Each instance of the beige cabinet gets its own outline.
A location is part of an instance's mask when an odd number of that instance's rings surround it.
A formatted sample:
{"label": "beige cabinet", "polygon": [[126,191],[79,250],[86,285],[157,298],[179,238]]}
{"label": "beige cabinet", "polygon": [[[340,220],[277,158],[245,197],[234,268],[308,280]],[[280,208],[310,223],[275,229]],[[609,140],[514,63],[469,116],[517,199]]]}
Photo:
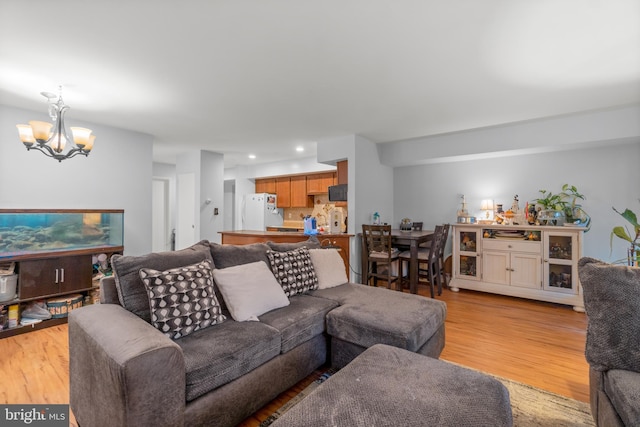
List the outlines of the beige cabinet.
{"label": "beige cabinet", "polygon": [[453,228],[453,275],[450,285],[451,290],[469,289],[570,305],[577,311],[584,311],[582,292],[577,273],[577,265],[582,253],[582,241],[583,229],[575,227],[537,226],[516,226],[455,224]]}
{"label": "beige cabinet", "polygon": [[537,289],[541,288],[542,267],[541,262],[541,251],[540,242],[533,241],[519,242],[490,241],[483,241],[482,259],[483,271],[482,280],[489,282],[503,285]]}

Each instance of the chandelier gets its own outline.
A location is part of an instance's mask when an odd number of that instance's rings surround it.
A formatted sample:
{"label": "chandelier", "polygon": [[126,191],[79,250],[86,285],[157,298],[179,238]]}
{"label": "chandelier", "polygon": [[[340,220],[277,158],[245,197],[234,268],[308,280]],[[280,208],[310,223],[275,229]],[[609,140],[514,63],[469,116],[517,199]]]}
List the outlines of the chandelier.
{"label": "chandelier", "polygon": [[67,142],[72,140],[68,137],[64,122],[64,115],[70,107],[64,104],[62,97],[62,87],[60,86],[58,96],[49,92],[41,92],[41,95],[47,98],[49,115],[53,123],[38,121],[29,121],[28,125],[22,124],[18,124],[19,137],[28,150],[35,149],[59,161],[71,158],[80,155],[88,156],[94,144],[95,137],[90,129],[78,127],[70,127],[75,147],[71,148],[65,153],[64,151],[67,146]]}

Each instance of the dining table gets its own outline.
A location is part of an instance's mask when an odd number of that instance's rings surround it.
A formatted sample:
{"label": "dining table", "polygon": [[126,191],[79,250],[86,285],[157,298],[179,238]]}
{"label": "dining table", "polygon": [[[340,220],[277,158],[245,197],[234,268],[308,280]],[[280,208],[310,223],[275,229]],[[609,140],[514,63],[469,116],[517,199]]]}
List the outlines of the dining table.
{"label": "dining table", "polygon": [[[433,236],[434,230],[411,230],[391,229],[392,246],[396,247],[400,246],[405,247],[409,247],[410,254],[409,271],[409,289],[411,293],[417,293],[419,263],[418,260],[418,252],[420,245],[429,242]],[[363,255],[362,260],[362,272],[366,272],[368,267],[366,259]],[[398,268],[398,274],[402,276],[401,265]],[[361,274],[363,278],[362,283],[366,283],[365,274]]]}

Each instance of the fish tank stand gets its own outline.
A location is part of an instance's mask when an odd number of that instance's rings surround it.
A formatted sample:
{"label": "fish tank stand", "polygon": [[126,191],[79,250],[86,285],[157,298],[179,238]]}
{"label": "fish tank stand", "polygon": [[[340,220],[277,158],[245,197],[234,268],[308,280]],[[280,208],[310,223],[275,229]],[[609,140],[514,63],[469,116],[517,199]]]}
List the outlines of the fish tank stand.
{"label": "fish tank stand", "polygon": [[[54,210],[26,209],[14,210],[0,209],[0,274],[13,276],[17,283],[15,295],[0,292],[0,339],[67,322],[68,312],[83,305],[99,302],[99,286],[100,278],[110,274],[110,259],[112,254],[123,253],[124,221],[124,210],[97,210],[63,209]],[[38,319],[34,322],[22,316],[25,309],[35,303],[52,314],[51,319]]]}

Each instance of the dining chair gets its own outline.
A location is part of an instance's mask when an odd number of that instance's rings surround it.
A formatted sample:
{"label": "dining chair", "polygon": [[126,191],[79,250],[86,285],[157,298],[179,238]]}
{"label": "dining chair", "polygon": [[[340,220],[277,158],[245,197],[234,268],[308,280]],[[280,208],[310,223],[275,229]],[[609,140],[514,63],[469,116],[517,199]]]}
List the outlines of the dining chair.
{"label": "dining chair", "polygon": [[[431,242],[429,247],[422,247],[418,248],[418,280],[425,279],[429,283],[431,298],[435,298],[435,286],[438,285],[438,295],[441,295],[442,289],[440,268],[439,267],[439,257],[445,226],[443,225],[436,225],[432,237]],[[399,271],[403,271],[405,261],[407,264],[407,271],[409,271],[411,259],[411,255],[410,251],[404,251],[399,254],[400,266]],[[405,281],[403,276],[402,281]]]}
{"label": "dining chair", "polygon": [[373,285],[377,286],[378,280],[382,279],[387,282],[387,288],[391,289],[391,283],[399,281],[399,274],[393,274],[393,263],[397,264],[399,251],[392,247],[391,225],[374,225],[362,224],[362,239],[363,245],[362,256],[366,258],[367,271],[362,273],[367,275],[364,283],[369,284],[373,278]]}
{"label": "dining chair", "polygon": [[445,263],[444,252],[448,239],[450,227],[450,224],[446,223],[447,224],[443,224],[444,228],[438,256],[439,260],[438,267],[441,278],[438,295],[442,294],[442,286],[448,287],[447,279],[447,275],[445,269]]}

